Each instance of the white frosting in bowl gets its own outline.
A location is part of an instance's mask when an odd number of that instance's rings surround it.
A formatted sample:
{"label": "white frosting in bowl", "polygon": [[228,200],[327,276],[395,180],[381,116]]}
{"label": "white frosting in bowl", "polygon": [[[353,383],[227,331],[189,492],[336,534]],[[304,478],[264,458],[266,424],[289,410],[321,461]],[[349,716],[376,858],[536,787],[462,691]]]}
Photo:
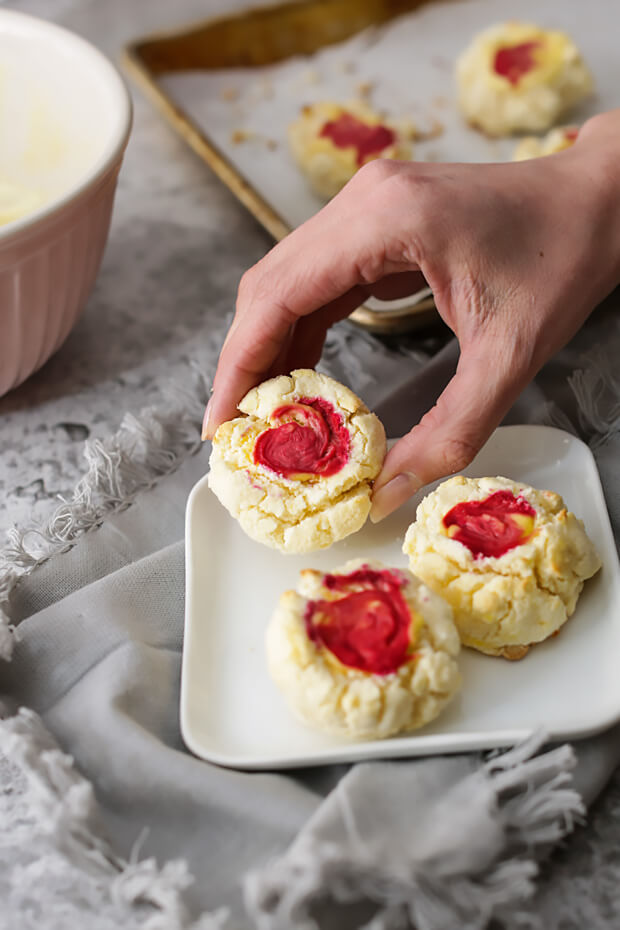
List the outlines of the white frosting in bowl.
{"label": "white frosting in bowl", "polygon": [[116,69],[98,50],[79,37],[46,21],[12,11],[0,9],[0,196],[0,237],[5,238],[19,225],[28,224],[42,210],[49,211],[79,193],[99,175],[105,173],[123,150],[129,132],[131,108],[128,93]]}
{"label": "white frosting in bowl", "polygon": [[11,182],[0,178],[0,226],[6,225],[27,215],[35,210],[43,204],[44,199],[38,191]]}

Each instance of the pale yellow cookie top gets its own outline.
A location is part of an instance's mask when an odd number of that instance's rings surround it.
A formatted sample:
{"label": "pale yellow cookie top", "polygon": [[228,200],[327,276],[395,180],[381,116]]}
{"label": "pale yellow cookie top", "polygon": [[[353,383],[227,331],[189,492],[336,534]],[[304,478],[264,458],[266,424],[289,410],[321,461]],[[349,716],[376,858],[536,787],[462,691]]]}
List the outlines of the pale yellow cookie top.
{"label": "pale yellow cookie top", "polygon": [[[284,592],[267,630],[266,641],[269,671],[296,713],[307,723],[337,734],[355,738],[380,738],[422,726],[437,715],[459,688],[460,677],[456,660],[461,645],[449,605],[404,569],[387,569],[379,560],[352,560],[329,574],[333,576],[348,576],[360,570],[395,573],[402,583],[401,592],[410,614],[411,658],[389,674],[377,674],[343,664],[329,648],[312,640],[308,635],[305,618],[309,604],[338,599],[344,595],[326,584],[326,574],[308,569],[301,572],[297,591]],[[350,590],[364,589],[362,583]]]}
{"label": "pale yellow cookie top", "polygon": [[[324,101],[304,106],[298,118],[288,126],[288,140],[291,151],[298,165],[308,178],[318,194],[326,198],[334,196],[365,162],[378,158],[399,159],[411,159],[412,151],[409,139],[413,133],[412,125],[391,120],[375,111],[361,100],[353,100],[346,103]],[[384,126],[392,132],[394,137],[391,143],[363,157],[361,163],[355,145],[340,146],[321,132],[328,123],[336,121],[347,114],[369,127]]]}
{"label": "pale yellow cookie top", "polygon": [[[543,29],[535,24],[515,21],[492,26],[477,35],[457,59],[456,68],[459,102],[464,115],[469,122],[491,136],[499,136],[521,131],[545,131],[555,123],[561,115],[590,94],[593,88],[592,76],[573,40],[564,31]],[[516,49],[522,64],[500,59],[502,54],[510,55]]]}
{"label": "pale yellow cookie top", "polygon": [[[563,536],[577,525],[581,526],[581,532],[577,534],[577,561],[586,572],[591,565],[600,564],[597,556],[593,559],[592,553],[593,547],[585,535],[583,525],[572,513],[568,512],[561,496],[554,491],[536,489],[524,483],[499,476],[475,479],[457,475],[443,482],[431,493],[425,497],[418,507],[415,521],[409,528],[404,542],[407,547],[407,538],[415,535],[432,543],[434,550],[443,552],[448,559],[462,568],[484,570],[490,565],[500,572],[502,568],[502,560],[508,561],[521,560],[524,564],[530,562],[534,551],[548,546],[558,534]],[[497,491],[506,490],[528,502],[536,512],[532,534],[528,540],[501,556],[476,559],[467,546],[450,538],[443,522],[444,515],[459,503],[485,499]]]}
{"label": "pale yellow cookie top", "polygon": [[7,180],[0,176],[0,226],[7,224],[23,217],[34,211],[43,205],[44,200],[39,192]]}
{"label": "pale yellow cookie top", "polygon": [[[209,484],[218,497],[252,538],[287,552],[303,552],[326,547],[336,540],[358,530],[365,521],[369,512],[372,481],[380,470],[386,451],[385,431],[380,421],[352,391],[333,379],[310,369],[301,369],[269,380],[248,392],[238,406],[244,415],[222,424],[215,434],[210,462]],[[303,473],[288,475],[278,473],[255,459],[255,446],[260,435],[278,425],[273,416],[279,408],[302,403],[315,397],[330,404],[348,436],[348,455],[343,465],[333,474]]]}
{"label": "pale yellow cookie top", "polygon": [[[441,484],[420,503],[414,522],[407,531],[402,549],[409,555],[411,569],[431,587],[448,599],[454,609],[456,622],[463,642],[485,652],[496,653],[506,646],[526,645],[541,641],[558,630],[573,612],[584,582],[600,568],[600,559],[580,520],[567,509],[560,495],[550,490],[539,490],[503,477],[468,478],[456,476]],[[456,505],[464,502],[485,500],[497,491],[508,491],[527,502],[535,512],[535,517],[517,515],[523,530],[523,540],[498,556],[475,555],[467,545],[452,536],[443,519]]]}

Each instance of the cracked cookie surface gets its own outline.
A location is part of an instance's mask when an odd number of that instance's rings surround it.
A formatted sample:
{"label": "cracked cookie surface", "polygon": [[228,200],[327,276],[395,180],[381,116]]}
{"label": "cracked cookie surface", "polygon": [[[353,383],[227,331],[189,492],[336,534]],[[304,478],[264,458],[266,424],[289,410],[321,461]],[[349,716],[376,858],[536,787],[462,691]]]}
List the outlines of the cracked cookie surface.
{"label": "cracked cookie surface", "polygon": [[461,686],[457,662],[460,645],[450,606],[407,570],[387,568],[379,561],[354,560],[328,574],[309,569],[301,572],[297,591],[284,591],[265,634],[269,672],[293,710],[306,723],[336,735],[358,739],[376,739],[419,728],[436,717]]}
{"label": "cracked cookie surface", "polygon": [[593,88],[592,76],[572,39],[563,32],[543,29],[531,23],[509,22],[490,27],[477,35],[459,57],[456,66],[459,105],[468,123],[490,136],[501,136],[523,131],[542,132],[553,126],[565,113],[590,94]]}
{"label": "cracked cookie surface", "polygon": [[402,550],[408,555],[411,570],[451,604],[462,643],[487,654],[518,660],[527,653],[529,647],[556,633],[573,613],[584,582],[598,571],[601,561],[580,520],[567,509],[560,495],[501,477],[474,479],[456,476],[441,484],[419,504],[415,521],[407,530]]}
{"label": "cracked cookie surface", "polygon": [[216,431],[210,460],[209,485],[221,502],[251,538],[287,553],[302,553],[324,548],[361,528],[369,514],[372,482],[380,470],[386,451],[385,431],[379,420],[352,391],[333,379],[309,369],[302,369],[269,380],[248,392],[238,406],[244,415],[224,423]]}

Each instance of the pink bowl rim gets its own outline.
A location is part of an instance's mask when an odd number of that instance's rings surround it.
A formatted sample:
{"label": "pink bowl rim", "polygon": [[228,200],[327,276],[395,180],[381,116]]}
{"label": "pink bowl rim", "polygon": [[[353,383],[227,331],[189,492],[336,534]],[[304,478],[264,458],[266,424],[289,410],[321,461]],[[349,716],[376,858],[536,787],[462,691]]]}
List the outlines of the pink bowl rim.
{"label": "pink bowl rim", "polygon": [[87,56],[98,73],[98,80],[105,82],[117,99],[118,106],[113,129],[103,151],[76,185],[40,208],[20,218],[0,227],[0,247],[4,247],[44,219],[61,211],[99,181],[121,159],[129,138],[132,122],[132,102],[126,83],[117,69],[107,57],[89,42],[69,30],[40,18],[12,10],[0,9],[0,31],[9,31],[22,35],[35,33],[49,37],[52,43],[68,45]]}

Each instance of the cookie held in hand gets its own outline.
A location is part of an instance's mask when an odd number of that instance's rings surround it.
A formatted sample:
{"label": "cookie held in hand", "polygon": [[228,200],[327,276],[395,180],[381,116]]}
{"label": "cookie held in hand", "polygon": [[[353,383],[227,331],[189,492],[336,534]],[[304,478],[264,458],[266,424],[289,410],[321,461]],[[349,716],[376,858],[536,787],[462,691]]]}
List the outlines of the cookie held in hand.
{"label": "cookie held in hand", "polygon": [[339,736],[361,739],[376,739],[415,729],[435,718],[457,691],[461,682],[456,659],[461,645],[449,605],[407,571],[386,567],[378,561],[355,560],[328,574],[313,570],[301,571],[298,590],[284,592],[267,629],[266,644],[269,672],[296,714],[308,724]]}
{"label": "cookie held in hand", "polygon": [[300,116],[289,126],[288,133],[289,146],[298,165],[317,194],[326,200],[333,197],[353,176],[362,165],[377,158],[406,159],[411,158],[411,148],[403,132],[393,123],[383,118],[362,101],[353,101],[345,105],[332,102],[321,102],[303,107]]}
{"label": "cookie held in hand", "polygon": [[221,502],[251,538],[287,553],[302,553],[324,548],[361,528],[369,514],[372,482],[381,469],[386,450],[385,432],[380,421],[353,392],[333,379],[309,369],[301,369],[269,380],[248,392],[238,406],[243,416],[224,423],[216,431],[210,460],[209,485]]}
{"label": "cookie held in hand", "polygon": [[545,30],[531,23],[509,22],[488,28],[476,36],[457,61],[456,72],[460,107],[468,122],[490,136],[501,136],[523,131],[540,132],[548,130],[568,111],[592,92],[593,79],[574,42],[564,32]]}
{"label": "cookie held in hand", "polygon": [[558,631],[574,611],[585,580],[598,572],[601,562],[580,520],[567,510],[560,495],[551,491],[537,489],[502,477],[474,479],[456,476],[441,484],[419,504],[415,521],[408,529],[403,546],[412,571],[451,604],[462,643],[487,654],[513,659],[521,659],[531,646],[544,640]]}

